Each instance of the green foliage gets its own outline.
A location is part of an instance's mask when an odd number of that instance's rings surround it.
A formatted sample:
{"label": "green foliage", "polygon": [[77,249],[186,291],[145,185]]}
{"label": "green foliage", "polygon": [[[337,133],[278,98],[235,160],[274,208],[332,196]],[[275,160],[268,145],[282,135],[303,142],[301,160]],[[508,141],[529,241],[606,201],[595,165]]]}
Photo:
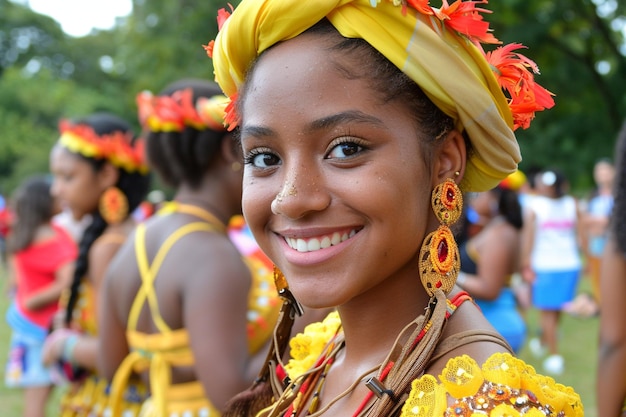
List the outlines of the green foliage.
{"label": "green foliage", "polygon": [[623,32],[615,31],[611,26],[613,21],[619,18],[624,19],[626,1],[555,0],[548,2],[540,0],[511,0],[504,2],[490,1],[489,8],[495,12],[489,17],[496,34],[504,43],[519,42],[530,48],[525,53],[539,65],[541,73],[536,80],[554,93],[556,105],[553,109],[539,114],[529,131],[516,131],[523,154],[522,170],[532,167],[554,167],[563,170],[575,189],[584,190],[593,187],[592,172],[593,165],[599,158],[612,156],[617,133],[626,117],[626,45]]}
{"label": "green foliage", "polygon": [[[137,92],[147,89],[157,92],[174,80],[189,77],[213,79],[212,66],[202,47],[217,34],[216,10],[228,6],[226,1],[210,0],[199,2],[188,0],[134,0],[133,14],[123,19],[113,31],[96,31],[87,37],[75,38],[65,35],[55,21],[8,0],[0,0],[0,122],[3,129],[0,138],[0,188],[16,183],[16,177],[42,168],[45,154],[57,136],[55,131],[59,118],[81,116],[96,110],[107,110],[124,117],[137,128],[135,98]],[[521,170],[549,166],[563,169],[576,191],[587,190],[593,185],[591,175],[593,163],[600,158],[612,155],[615,138],[626,113],[626,45],[623,32],[616,29],[612,22],[625,19],[626,0],[492,0],[486,7],[495,12],[485,17],[503,43],[518,42],[530,47],[526,54],[537,62],[542,72],[536,79],[555,94],[556,107],[538,115],[529,131],[516,131],[522,150]],[[15,145],[17,131],[20,136],[18,142],[29,145]]]}

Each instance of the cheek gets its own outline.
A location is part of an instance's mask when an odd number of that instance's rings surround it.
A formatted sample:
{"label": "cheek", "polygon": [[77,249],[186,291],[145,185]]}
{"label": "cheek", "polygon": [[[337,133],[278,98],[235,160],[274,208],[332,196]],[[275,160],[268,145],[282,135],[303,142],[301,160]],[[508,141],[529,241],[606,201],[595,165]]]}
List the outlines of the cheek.
{"label": "cheek", "polygon": [[247,223],[257,240],[263,239],[261,235],[264,228],[271,215],[271,203],[277,192],[268,179],[261,179],[255,178],[245,175],[243,180],[242,199],[242,210]]}
{"label": "cheek", "polygon": [[77,206],[88,212],[95,210],[97,206],[101,192],[93,181],[92,179],[81,176],[75,179],[68,187],[68,194],[70,194],[69,198],[71,198]]}

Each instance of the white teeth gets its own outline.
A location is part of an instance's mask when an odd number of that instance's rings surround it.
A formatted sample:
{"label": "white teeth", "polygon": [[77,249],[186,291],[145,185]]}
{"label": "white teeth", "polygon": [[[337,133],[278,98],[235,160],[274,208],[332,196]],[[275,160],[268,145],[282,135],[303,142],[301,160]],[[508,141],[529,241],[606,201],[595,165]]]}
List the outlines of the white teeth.
{"label": "white teeth", "polygon": [[320,242],[319,240],[314,238],[309,241],[307,247],[308,251],[315,251],[320,249],[321,247]]}
{"label": "white teeth", "polygon": [[285,238],[288,246],[300,252],[306,252],[315,251],[333,246],[347,240],[352,237],[357,233],[356,230],[352,230],[348,233],[344,233],[341,235],[336,232],[331,235],[333,236],[325,236],[320,239],[316,238],[312,238],[308,240],[296,238]]}

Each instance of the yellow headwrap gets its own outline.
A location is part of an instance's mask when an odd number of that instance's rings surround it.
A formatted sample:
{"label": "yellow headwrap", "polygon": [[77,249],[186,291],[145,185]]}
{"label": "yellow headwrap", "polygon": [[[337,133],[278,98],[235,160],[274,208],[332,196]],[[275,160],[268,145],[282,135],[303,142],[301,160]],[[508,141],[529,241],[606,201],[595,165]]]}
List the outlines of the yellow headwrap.
{"label": "yellow headwrap", "polygon": [[[496,65],[516,58],[515,64],[506,68],[515,71],[537,70],[533,62],[507,49],[508,55],[500,54],[498,63],[490,65],[475,39],[461,35],[444,23],[450,16],[442,13],[451,9],[461,11],[464,6],[473,9],[478,2],[456,2],[450,6],[444,1],[445,8],[435,9],[430,7],[427,0],[414,0],[409,2],[412,7],[396,7],[404,2],[396,0],[317,0],[313,3],[300,0],[243,0],[230,17],[221,16],[221,29],[214,43],[206,48],[213,58],[216,80],[226,94],[233,99],[243,81],[250,63],[261,53],[278,42],[293,38],[326,17],[343,36],[351,38],[362,38],[379,51],[418,84],[426,94],[441,110],[454,119],[457,129],[468,132],[473,148],[469,155],[466,171],[461,186],[466,191],[484,191],[492,188],[516,169],[521,157],[513,129],[518,126],[527,127],[535,111],[552,107],[550,93],[533,83],[532,77],[522,76],[527,85],[514,85],[515,91],[524,90],[525,96],[507,98],[502,90],[506,81],[496,79],[493,70],[502,70]],[[515,105],[524,112],[522,119],[514,119],[511,109]],[[469,18],[482,25],[486,24],[475,10]],[[498,42],[491,35],[487,35],[490,43]]]}

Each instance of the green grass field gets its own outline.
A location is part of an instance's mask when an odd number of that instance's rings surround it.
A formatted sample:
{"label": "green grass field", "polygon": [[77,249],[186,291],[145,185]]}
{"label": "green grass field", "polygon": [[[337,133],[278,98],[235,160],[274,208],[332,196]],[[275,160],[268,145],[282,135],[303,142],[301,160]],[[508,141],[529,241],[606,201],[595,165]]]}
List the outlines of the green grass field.
{"label": "green grass field", "polygon": [[[584,319],[578,319],[564,314],[561,329],[561,340],[560,344],[565,361],[565,373],[556,380],[565,385],[571,385],[581,395],[585,410],[585,417],[597,417],[595,395],[595,388],[597,357],[598,325],[598,318]],[[8,389],[1,383],[0,388],[0,416],[5,417],[21,417],[22,403],[22,396],[20,390]],[[10,336],[10,331],[3,318],[0,324],[0,359],[4,362],[7,356],[7,352]],[[528,349],[524,348],[519,356],[534,367],[541,373],[541,360],[533,358]],[[58,416],[57,407],[60,391],[58,388],[48,406],[48,417]],[[535,334],[538,328],[536,311],[530,310],[528,314],[529,335]],[[0,300],[0,311],[3,316],[10,302],[4,295]],[[0,272],[0,286],[4,288],[6,278],[4,273]],[[585,292],[588,288],[588,280],[584,279],[581,284],[581,290]]]}

